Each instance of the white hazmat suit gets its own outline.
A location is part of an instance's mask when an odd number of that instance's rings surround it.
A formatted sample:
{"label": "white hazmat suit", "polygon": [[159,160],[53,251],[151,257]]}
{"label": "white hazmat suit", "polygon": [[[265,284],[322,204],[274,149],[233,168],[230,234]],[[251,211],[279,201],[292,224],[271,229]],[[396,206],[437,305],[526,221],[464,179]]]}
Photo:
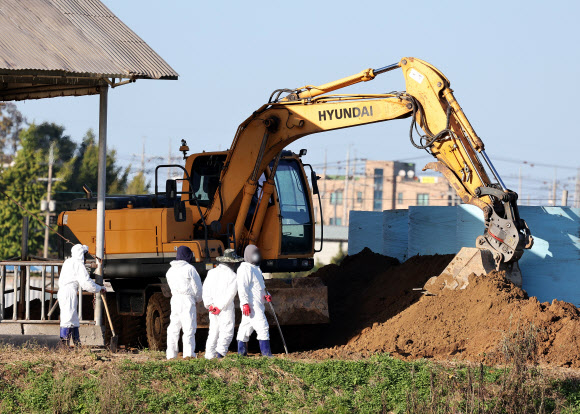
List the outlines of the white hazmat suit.
{"label": "white hazmat suit", "polygon": [[79,328],[78,301],[79,286],[86,291],[94,293],[99,292],[102,288],[91,279],[85,267],[84,260],[84,254],[88,251],[88,247],[83,245],[77,244],[72,247],[71,252],[71,257],[65,261],[62,267],[59,278],[59,287],[57,295],[60,309],[60,328]]}
{"label": "white hazmat suit", "polygon": [[195,357],[195,334],[197,327],[196,303],[202,301],[202,285],[200,277],[194,267],[185,260],[175,260],[170,263],[171,266],[166,275],[167,281],[171,291],[172,296],[171,301],[171,308],[170,323],[167,330],[167,349],[166,356],[168,360],[177,357],[180,331],[183,330],[183,357]]}
{"label": "white hazmat suit", "polygon": [[251,334],[256,331],[258,341],[269,341],[269,326],[265,314],[264,297],[267,293],[266,292],[264,280],[260,267],[247,262],[242,262],[239,267],[237,273],[238,294],[242,311],[244,303],[250,305],[251,311],[249,316],[243,315],[238,329],[237,340],[243,342],[248,342]]}
{"label": "white hazmat suit", "polygon": [[225,356],[227,352],[234,335],[235,319],[235,311],[234,300],[237,293],[237,275],[231,268],[224,264],[219,264],[217,267],[209,271],[203,285],[203,297],[204,305],[207,309],[212,305],[220,310],[218,315],[209,313],[209,331],[206,345],[205,358],[210,359],[220,356]]}

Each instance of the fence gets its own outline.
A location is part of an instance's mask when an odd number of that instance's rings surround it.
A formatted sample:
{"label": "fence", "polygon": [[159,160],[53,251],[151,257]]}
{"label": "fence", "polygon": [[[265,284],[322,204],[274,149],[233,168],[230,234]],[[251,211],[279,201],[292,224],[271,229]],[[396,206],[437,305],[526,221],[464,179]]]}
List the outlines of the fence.
{"label": "fence", "polygon": [[[0,263],[0,339],[8,339],[13,336],[59,336],[59,321],[54,319],[53,313],[57,306],[58,281],[63,262],[59,261],[6,261]],[[104,333],[101,326],[96,326],[93,312],[93,320],[83,319],[83,292],[79,286],[78,299],[78,311],[80,318],[80,327],[81,341],[88,345],[104,345]],[[35,298],[40,300],[38,304],[34,303]],[[6,311],[11,307],[11,312]]]}

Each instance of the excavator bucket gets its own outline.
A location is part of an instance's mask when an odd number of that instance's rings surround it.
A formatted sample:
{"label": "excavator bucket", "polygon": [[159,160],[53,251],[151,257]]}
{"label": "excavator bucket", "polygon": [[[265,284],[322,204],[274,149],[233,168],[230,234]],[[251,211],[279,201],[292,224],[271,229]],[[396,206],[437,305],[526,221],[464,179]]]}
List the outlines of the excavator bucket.
{"label": "excavator bucket", "polygon": [[522,285],[522,275],[517,262],[509,265],[501,264],[498,269],[497,263],[494,261],[493,254],[488,250],[484,250],[476,248],[470,248],[464,247],[459,252],[439,276],[435,276],[429,279],[423,289],[428,292],[433,293],[444,288],[453,290],[464,289],[469,285],[469,276],[474,275],[485,275],[495,270],[505,271],[506,278],[520,288]]}
{"label": "excavator bucket", "polygon": [[[330,322],[328,303],[328,290],[320,278],[314,277],[306,278],[278,279],[265,279],[266,288],[272,296],[272,300],[280,325],[301,325],[324,324]],[[198,323],[198,328],[209,328],[209,322],[208,313],[201,302],[197,307]],[[266,306],[266,314],[269,322],[273,327],[275,323],[274,316]],[[238,314],[240,308],[237,296],[234,303]],[[242,315],[237,315],[236,319],[238,323]]]}
{"label": "excavator bucket", "polygon": [[[314,277],[312,278],[274,279],[266,279],[266,287],[273,297],[273,302],[279,321],[281,325],[298,325],[321,324],[329,322],[328,295],[327,287],[325,286],[320,278]],[[269,318],[274,316],[268,315]]]}

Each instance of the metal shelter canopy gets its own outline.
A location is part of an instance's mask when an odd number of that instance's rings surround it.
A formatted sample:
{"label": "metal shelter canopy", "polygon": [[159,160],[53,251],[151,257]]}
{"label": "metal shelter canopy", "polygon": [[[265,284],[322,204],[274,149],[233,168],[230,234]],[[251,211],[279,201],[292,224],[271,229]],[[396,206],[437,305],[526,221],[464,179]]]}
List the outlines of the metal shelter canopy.
{"label": "metal shelter canopy", "polygon": [[[133,82],[138,79],[177,79],[178,75],[160,56],[98,0],[0,0],[0,101],[35,99],[64,96],[78,96],[100,94],[99,111],[99,144],[96,254],[100,259],[104,257],[106,167],[107,110],[109,86],[113,87]],[[95,320],[97,325],[102,326],[102,307],[100,293],[96,293]],[[97,270],[97,282],[102,284],[102,269],[100,264]]]}
{"label": "metal shelter canopy", "polygon": [[0,0],[0,100],[21,100],[61,96],[98,94],[100,85],[107,84],[113,86],[141,79],[177,79],[178,75],[160,56],[98,0]]}

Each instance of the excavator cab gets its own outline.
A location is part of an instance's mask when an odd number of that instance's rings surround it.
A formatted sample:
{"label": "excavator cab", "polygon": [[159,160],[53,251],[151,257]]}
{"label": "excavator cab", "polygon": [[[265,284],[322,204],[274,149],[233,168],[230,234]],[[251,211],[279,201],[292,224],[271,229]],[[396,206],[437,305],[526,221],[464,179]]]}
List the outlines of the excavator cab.
{"label": "excavator cab", "polygon": [[280,253],[284,256],[295,254],[311,254],[313,250],[314,220],[311,199],[306,177],[301,161],[290,156],[281,159],[275,176],[276,192],[278,197],[281,221],[281,231],[282,235]]}
{"label": "excavator cab", "polygon": [[[293,272],[311,270],[314,264],[315,222],[313,203],[313,195],[320,197],[317,191],[312,191],[301,157],[307,153],[304,149],[298,155],[290,151],[282,151],[273,178],[275,188],[267,203],[267,208],[260,236],[256,244],[262,249],[264,259],[261,269],[265,272]],[[185,188],[182,192],[182,200],[188,203],[195,209],[194,195],[203,211],[221,199],[220,176],[227,159],[227,152],[218,152],[194,154],[188,158],[190,181],[191,190]],[[257,208],[263,195],[264,184],[274,169],[274,161],[272,161],[260,177],[249,207],[244,226],[248,233],[252,229]],[[222,240],[224,246],[229,244],[233,234],[223,230],[233,227],[225,221],[210,226],[211,237]],[[237,248],[241,255],[248,242],[247,237]],[[311,167],[306,164],[311,170],[311,179],[316,176]]]}

